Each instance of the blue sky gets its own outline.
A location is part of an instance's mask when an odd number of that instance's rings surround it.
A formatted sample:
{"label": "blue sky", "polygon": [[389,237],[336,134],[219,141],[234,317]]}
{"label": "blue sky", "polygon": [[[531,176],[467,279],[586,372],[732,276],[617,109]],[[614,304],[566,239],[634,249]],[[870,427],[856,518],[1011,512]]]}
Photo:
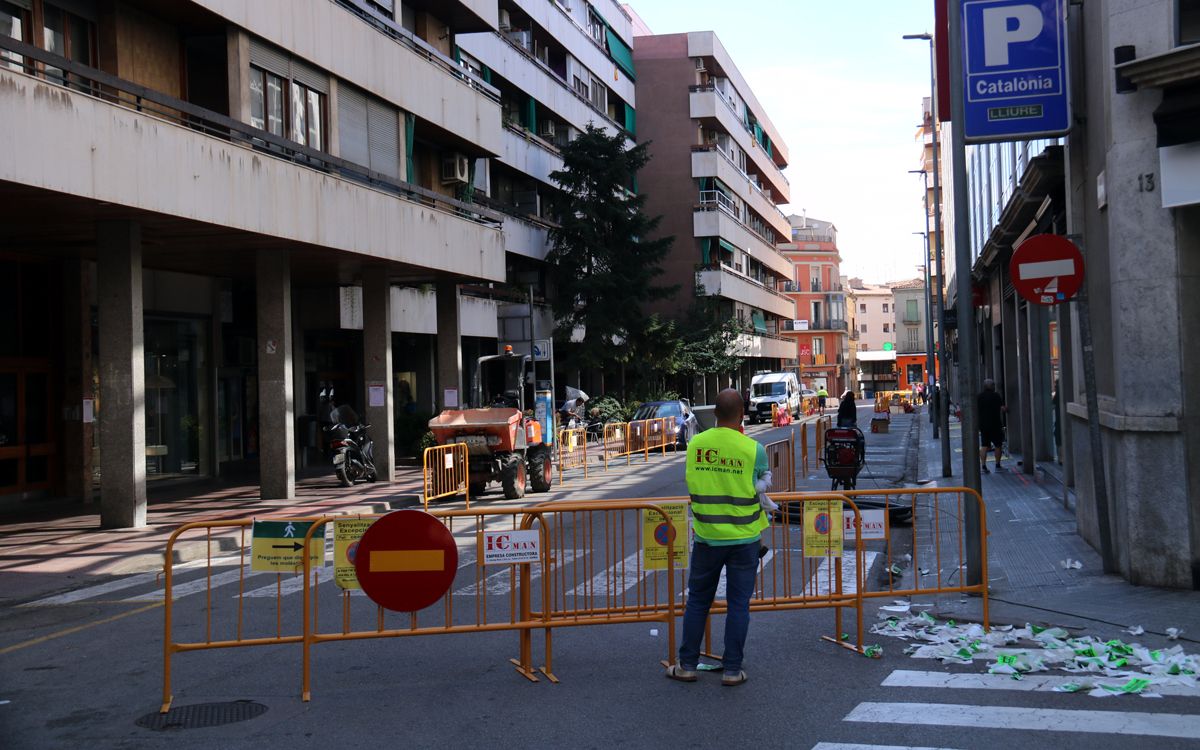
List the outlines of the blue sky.
{"label": "blue sky", "polygon": [[922,255],[923,240],[911,233],[923,230],[921,177],[907,172],[920,167],[920,147],[914,135],[921,118],[921,99],[929,94],[929,60],[926,42],[901,40],[902,35],[933,30],[933,0],[868,0],[861,2],[798,0],[746,0],[732,5],[728,0],[636,0],[630,3],[655,34],[715,30],[789,148],[790,164],[785,172],[791,184],[792,202],[784,212],[808,211],[808,216],[833,221],[838,228],[843,273],[876,282],[913,278]]}

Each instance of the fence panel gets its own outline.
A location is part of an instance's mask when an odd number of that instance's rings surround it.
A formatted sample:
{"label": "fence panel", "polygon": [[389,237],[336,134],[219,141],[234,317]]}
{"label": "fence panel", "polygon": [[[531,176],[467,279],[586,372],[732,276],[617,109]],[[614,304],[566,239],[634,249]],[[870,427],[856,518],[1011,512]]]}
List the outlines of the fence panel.
{"label": "fence panel", "polygon": [[426,448],[423,455],[423,501],[426,511],[430,501],[463,493],[466,507],[470,507],[468,448],[464,442]]}
{"label": "fence panel", "polygon": [[582,467],[584,479],[588,477],[588,442],[585,428],[563,429],[558,434],[558,441],[557,446],[559,473],[559,483],[564,484],[564,472]]}
{"label": "fence panel", "polygon": [[631,460],[629,453],[626,449],[629,430],[629,423],[612,423],[604,425],[602,456],[606,471],[610,463],[623,456],[627,459],[627,466]]}
{"label": "fence panel", "polygon": [[770,443],[764,446],[767,456],[769,468],[772,474],[772,484],[768,489],[768,493],[796,491],[795,474],[795,432],[793,431],[787,439]]}

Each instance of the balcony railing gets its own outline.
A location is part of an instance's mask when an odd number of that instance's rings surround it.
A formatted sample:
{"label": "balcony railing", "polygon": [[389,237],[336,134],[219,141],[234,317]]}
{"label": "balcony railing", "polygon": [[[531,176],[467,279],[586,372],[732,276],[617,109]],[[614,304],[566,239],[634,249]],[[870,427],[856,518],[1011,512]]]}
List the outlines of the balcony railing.
{"label": "balcony railing", "polygon": [[[710,84],[689,85],[689,93],[712,93],[721,100],[747,132],[751,135],[751,140],[757,147],[761,148],[754,136],[753,128],[746,123],[742,113],[738,112],[734,104],[710,83]],[[771,165],[776,175],[786,184],[790,185],[788,178],[783,173],[781,168],[777,166],[769,156],[766,160]]]}
{"label": "balcony railing", "polygon": [[741,175],[745,178],[750,188],[757,193],[769,203],[779,217],[787,222],[787,215],[777,207],[774,199],[769,192],[751,180],[749,173],[735,162],[731,155],[713,143],[694,145],[690,148],[692,152],[716,152]]}
{"label": "balcony railing", "polygon": [[699,192],[699,205],[704,210],[721,209],[740,222],[742,221],[737,203],[731,198],[721,191],[715,190],[705,190]]}
{"label": "balcony railing", "polygon": [[905,313],[902,319],[902,323],[906,325],[919,325],[923,323],[923,321],[920,315],[910,316]]}
{"label": "balcony railing", "polygon": [[63,72],[54,75],[41,72],[39,76],[54,84],[63,85],[114,104],[123,105],[204,134],[253,149],[256,153],[321,171],[384,191],[398,198],[447,211],[471,221],[491,226],[499,226],[503,219],[502,215],[479,205],[456,200],[412,183],[405,182],[363,166],[295,142],[222,114],[81,64],[4,35],[0,34],[0,49],[23,57],[26,71],[33,70],[32,61]]}

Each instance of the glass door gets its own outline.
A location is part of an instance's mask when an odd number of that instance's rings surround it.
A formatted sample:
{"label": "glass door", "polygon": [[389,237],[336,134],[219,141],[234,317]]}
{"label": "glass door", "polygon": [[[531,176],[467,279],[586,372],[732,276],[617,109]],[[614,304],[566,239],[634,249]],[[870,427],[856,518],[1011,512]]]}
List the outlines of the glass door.
{"label": "glass door", "polygon": [[49,488],[56,454],[50,406],[51,401],[49,367],[42,364],[6,365],[0,360],[0,493],[10,493]]}

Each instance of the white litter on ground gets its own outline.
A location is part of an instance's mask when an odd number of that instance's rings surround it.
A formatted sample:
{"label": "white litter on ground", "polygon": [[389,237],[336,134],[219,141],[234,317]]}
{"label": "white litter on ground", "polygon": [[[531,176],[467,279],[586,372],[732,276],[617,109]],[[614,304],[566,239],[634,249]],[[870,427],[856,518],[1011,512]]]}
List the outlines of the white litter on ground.
{"label": "white litter on ground", "polygon": [[[900,618],[890,612],[906,612],[909,603],[899,599],[893,606],[881,607],[880,622],[872,626],[871,633],[913,641],[903,652],[915,658],[937,658],[944,664],[968,664],[977,659],[990,660],[988,673],[1009,675],[1019,681],[1025,674],[1057,670],[1078,675],[1078,679],[1055,689],[1059,692],[1085,692],[1094,697],[1137,694],[1147,698],[1162,697],[1151,689],[1157,685],[1179,685],[1200,693],[1200,656],[1186,653],[1179,645],[1166,649],[1150,649],[1138,643],[1128,644],[1119,639],[1102,641],[1092,636],[1072,637],[1068,631],[1059,627],[1044,628],[1029,624],[1022,628],[998,625],[987,632],[979,623],[958,624],[954,620],[940,621],[926,612]],[[1183,631],[1168,627],[1167,636],[1173,640]],[[1141,636],[1145,631],[1140,625],[1125,632]]]}

